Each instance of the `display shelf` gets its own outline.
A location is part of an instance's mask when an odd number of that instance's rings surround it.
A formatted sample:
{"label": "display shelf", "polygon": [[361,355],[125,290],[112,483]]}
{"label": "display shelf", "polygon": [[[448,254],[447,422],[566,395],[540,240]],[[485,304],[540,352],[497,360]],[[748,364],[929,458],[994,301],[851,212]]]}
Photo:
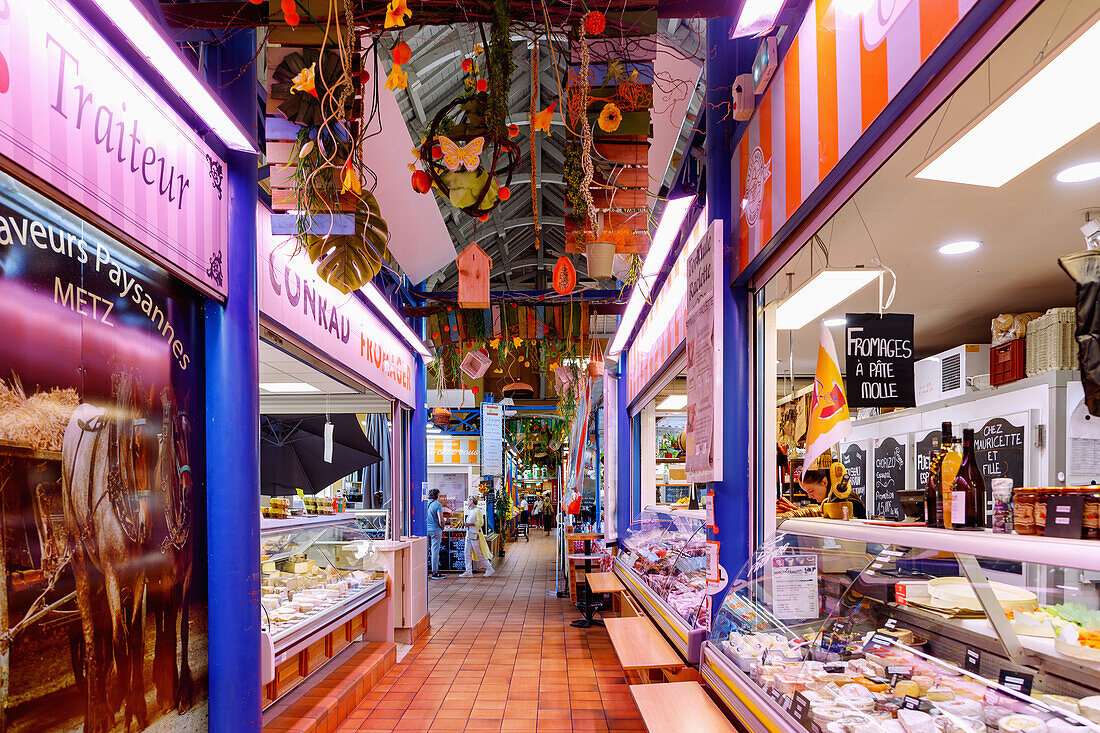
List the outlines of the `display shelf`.
{"label": "display shelf", "polygon": [[837,540],[849,540],[874,544],[908,546],[980,557],[992,554],[1022,562],[1056,566],[1064,565],[1068,557],[1073,559],[1073,568],[1100,573],[1100,541],[995,533],[988,531],[965,531],[938,529],[923,527],[881,526],[854,520],[849,521],[813,518],[785,520],[781,526],[784,532]]}
{"label": "display shelf", "polygon": [[705,509],[690,509],[682,505],[647,505],[642,512],[652,512],[664,514],[670,513],[676,517],[681,517],[702,523],[706,522],[706,513]]}
{"label": "display shelf", "polygon": [[761,726],[770,733],[805,733],[805,729],[787,714],[776,699],[767,695],[763,689],[756,685],[750,677],[729,662],[728,658],[709,641],[703,644],[700,673],[710,688],[748,730],[759,730]]}
{"label": "display shelf", "polygon": [[346,513],[330,515],[304,515],[291,517],[286,519],[260,518],[260,530],[261,536],[277,532],[282,533],[305,529],[323,528],[325,527],[347,525],[352,515]]}
{"label": "display shelf", "polygon": [[683,617],[656,593],[633,569],[616,562],[614,566],[614,572],[627,589],[643,608],[646,613],[689,664],[699,664],[701,645],[706,636],[706,629],[692,628]]}
{"label": "display shelf", "polygon": [[386,597],[386,580],[383,578],[360,587],[332,606],[274,634],[270,634],[275,653],[275,663],[279,664],[346,622],[349,616],[359,613]]}

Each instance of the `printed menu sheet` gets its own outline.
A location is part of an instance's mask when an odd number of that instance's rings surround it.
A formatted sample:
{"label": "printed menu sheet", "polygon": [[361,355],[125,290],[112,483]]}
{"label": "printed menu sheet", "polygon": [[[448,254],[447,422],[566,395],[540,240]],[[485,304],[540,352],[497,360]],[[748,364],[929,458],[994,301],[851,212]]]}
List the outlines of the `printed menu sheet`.
{"label": "printed menu sheet", "polygon": [[810,619],[819,617],[819,605],[817,559],[816,555],[784,555],[771,559],[772,602],[774,615],[780,620]]}

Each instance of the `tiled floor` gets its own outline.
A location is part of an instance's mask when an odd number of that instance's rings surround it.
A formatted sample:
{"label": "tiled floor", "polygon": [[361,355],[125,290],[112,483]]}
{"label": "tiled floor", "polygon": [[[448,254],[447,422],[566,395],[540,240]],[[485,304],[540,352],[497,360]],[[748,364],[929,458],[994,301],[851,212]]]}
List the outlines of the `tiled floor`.
{"label": "tiled floor", "polygon": [[453,575],[430,583],[431,634],[419,641],[350,715],[339,731],[379,731],[405,733],[476,731],[480,733],[577,733],[644,730],[605,631],[598,627],[589,630],[573,628],[568,624],[579,616],[568,600],[554,597],[554,541],[539,532],[529,541],[508,546],[506,559],[497,561],[498,573],[492,578],[461,579]]}

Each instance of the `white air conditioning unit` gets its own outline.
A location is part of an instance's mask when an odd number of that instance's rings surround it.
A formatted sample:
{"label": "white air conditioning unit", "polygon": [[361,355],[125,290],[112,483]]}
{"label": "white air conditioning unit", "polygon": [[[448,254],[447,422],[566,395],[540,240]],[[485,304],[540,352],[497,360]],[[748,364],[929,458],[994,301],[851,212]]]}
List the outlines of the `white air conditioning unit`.
{"label": "white air conditioning unit", "polygon": [[915,399],[917,406],[965,395],[968,391],[968,378],[989,374],[989,344],[964,344],[916,362],[914,366],[915,392]]}

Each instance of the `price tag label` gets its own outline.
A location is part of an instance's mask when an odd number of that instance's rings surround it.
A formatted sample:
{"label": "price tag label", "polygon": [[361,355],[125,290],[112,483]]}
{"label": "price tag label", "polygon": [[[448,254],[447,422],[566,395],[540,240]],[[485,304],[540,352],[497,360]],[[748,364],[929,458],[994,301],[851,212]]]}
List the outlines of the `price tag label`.
{"label": "price tag label", "polygon": [[781,705],[783,704],[783,695],[779,689],[774,686],[772,686],[767,689],[769,694],[773,700]]}
{"label": "price tag label", "polygon": [[793,704],[793,698],[788,696],[784,696],[782,704],[785,711],[790,712],[792,708]]}
{"label": "price tag label", "polygon": [[1016,691],[1024,695],[1031,695],[1033,680],[1033,675],[1025,673],[1015,672],[1007,670],[1001,670],[999,676],[999,683],[1008,689]]}
{"label": "price tag label", "polygon": [[791,712],[792,716],[799,720],[800,724],[804,727],[809,727],[812,721],[812,716],[810,702],[808,698],[800,691],[795,691],[793,698]]}
{"label": "price tag label", "polygon": [[883,649],[889,649],[896,643],[896,639],[889,635],[876,632],[868,640],[864,646],[864,652],[870,652]]}
{"label": "price tag label", "polygon": [[884,625],[885,629],[892,631],[896,630],[897,624],[898,622],[896,618],[890,617],[892,618],[888,618]]}
{"label": "price tag label", "polygon": [[919,710],[921,701],[920,699],[912,696],[906,695],[903,699],[903,708],[911,710]]}
{"label": "price tag label", "polygon": [[981,652],[973,648],[967,647],[965,651],[964,662],[964,668],[965,670],[974,674],[980,674],[981,656]]}

